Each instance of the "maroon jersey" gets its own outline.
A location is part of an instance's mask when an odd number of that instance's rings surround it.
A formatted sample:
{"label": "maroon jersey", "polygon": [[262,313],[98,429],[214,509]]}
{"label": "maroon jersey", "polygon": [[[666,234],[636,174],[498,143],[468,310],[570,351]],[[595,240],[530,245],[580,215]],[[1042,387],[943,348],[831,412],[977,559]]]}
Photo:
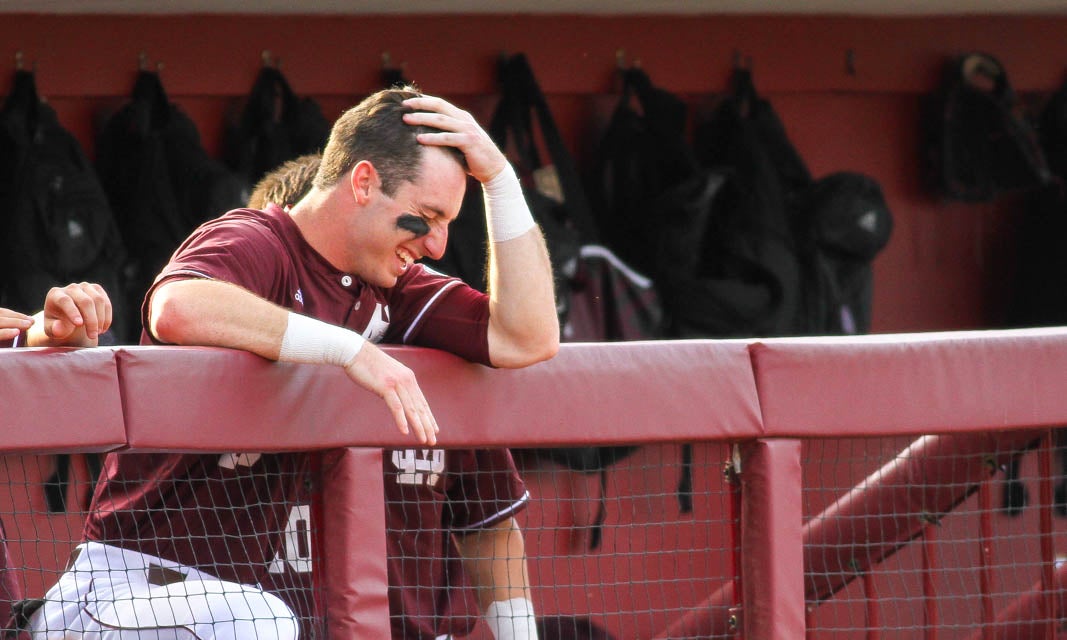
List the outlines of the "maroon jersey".
{"label": "maroon jersey", "polygon": [[[181,562],[228,580],[252,584],[259,582],[275,555],[308,467],[307,454],[146,454],[120,453],[107,456],[85,526],[84,537]],[[238,209],[199,227],[179,249],[157,279],[146,300],[160,283],[176,278],[210,278],[234,283],[286,308],[357,331],[370,341],[413,344],[444,349],[473,361],[488,364],[488,298],[454,278],[446,277],[415,264],[389,289],[374,287],[334,268],[306,242],[287,213],[272,204],[264,211]],[[153,343],[146,334],[141,343]]]}
{"label": "maroon jersey", "polygon": [[503,521],[525,507],[528,496],[507,449],[473,450],[406,449],[384,451],[384,457],[390,613],[393,639],[430,640],[444,634],[467,635],[480,616],[476,601],[460,564],[460,557],[451,534],[462,535]]}

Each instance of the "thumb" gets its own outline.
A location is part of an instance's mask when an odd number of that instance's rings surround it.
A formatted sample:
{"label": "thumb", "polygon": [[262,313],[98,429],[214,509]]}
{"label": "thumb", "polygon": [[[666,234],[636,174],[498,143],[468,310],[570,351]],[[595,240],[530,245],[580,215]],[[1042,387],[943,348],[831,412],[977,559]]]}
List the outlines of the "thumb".
{"label": "thumb", "polygon": [[76,330],[77,326],[67,320],[60,318],[56,318],[50,325],[47,332],[52,339],[58,340],[62,340],[68,337]]}

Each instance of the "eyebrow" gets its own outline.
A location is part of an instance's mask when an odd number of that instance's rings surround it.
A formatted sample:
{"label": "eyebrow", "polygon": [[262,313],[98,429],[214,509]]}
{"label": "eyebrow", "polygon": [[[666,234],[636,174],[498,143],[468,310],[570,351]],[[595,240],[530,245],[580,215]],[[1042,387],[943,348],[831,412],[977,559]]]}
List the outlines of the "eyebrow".
{"label": "eyebrow", "polygon": [[429,204],[419,204],[418,209],[423,211],[430,212],[447,223],[453,222],[459,216],[459,211],[457,211],[455,216],[449,217],[446,211],[439,207]]}

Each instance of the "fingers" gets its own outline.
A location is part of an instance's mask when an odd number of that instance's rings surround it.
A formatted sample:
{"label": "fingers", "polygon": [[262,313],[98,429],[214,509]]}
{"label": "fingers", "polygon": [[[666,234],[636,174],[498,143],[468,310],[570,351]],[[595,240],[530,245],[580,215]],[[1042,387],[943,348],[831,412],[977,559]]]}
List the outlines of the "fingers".
{"label": "fingers", "polygon": [[20,332],[28,329],[33,323],[33,318],[24,314],[4,308],[0,308],[0,341],[5,341],[10,340],[18,336]]}
{"label": "fingers", "polygon": [[431,445],[436,444],[436,435],[439,429],[426,400],[412,375],[412,385],[402,389],[398,394],[402,399],[408,424],[410,425],[420,443]]}
{"label": "fingers", "polygon": [[401,387],[384,396],[399,430],[405,435],[412,432],[420,443],[432,446],[436,444],[436,435],[439,429],[426,401],[417,385],[411,388]]}
{"label": "fingers", "polygon": [[106,293],[100,285],[82,282],[51,289],[46,297],[44,306],[45,332],[53,339],[62,340],[71,336],[80,326],[89,340],[95,340],[110,327],[113,315],[112,305]]}
{"label": "fingers", "polygon": [[405,105],[417,111],[433,112],[454,118],[468,121],[474,124],[475,120],[468,112],[463,110],[444,99],[434,96],[424,95],[419,97],[409,98],[404,101]]}
{"label": "fingers", "polygon": [[507,161],[504,155],[490,137],[471,114],[442,99],[431,96],[406,99],[404,104],[417,111],[404,114],[404,120],[408,125],[423,126],[441,130],[439,132],[418,134],[419,143],[432,146],[448,146],[458,148],[464,155],[471,175],[481,182],[486,182],[494,177],[503,169]]}
{"label": "fingers", "polygon": [[412,432],[420,443],[432,446],[436,444],[436,438],[439,428],[433,415],[412,371],[373,345],[367,342],[360,352],[345,368],[350,378],[365,388],[374,392],[384,399],[399,431],[406,435]]}

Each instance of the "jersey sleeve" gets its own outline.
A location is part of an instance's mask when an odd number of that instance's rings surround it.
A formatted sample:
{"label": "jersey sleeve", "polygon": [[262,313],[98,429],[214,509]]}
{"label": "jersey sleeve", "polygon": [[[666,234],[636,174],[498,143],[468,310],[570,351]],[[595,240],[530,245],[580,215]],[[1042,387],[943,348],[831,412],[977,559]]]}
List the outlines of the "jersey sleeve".
{"label": "jersey sleeve", "polygon": [[515,466],[510,452],[507,448],[495,449],[480,449],[457,452],[462,458],[455,482],[450,483],[447,494],[446,508],[443,515],[445,526],[458,533],[488,528],[516,514],[525,508],[529,500],[529,494]]}
{"label": "jersey sleeve", "polygon": [[413,273],[391,292],[390,306],[394,311],[394,319],[403,318],[407,320],[393,324],[385,341],[444,350],[474,362],[489,365],[488,332],[489,311],[488,296],[455,278],[443,276],[419,264]]}
{"label": "jersey sleeve", "polygon": [[281,261],[286,254],[282,241],[265,225],[256,220],[236,215],[239,211],[231,213],[202,225],[181,245],[148,290],[142,309],[142,326],[147,327],[150,301],[154,293],[162,284],[173,280],[202,278],[227,282],[240,286],[264,298],[271,299],[281,276]]}

